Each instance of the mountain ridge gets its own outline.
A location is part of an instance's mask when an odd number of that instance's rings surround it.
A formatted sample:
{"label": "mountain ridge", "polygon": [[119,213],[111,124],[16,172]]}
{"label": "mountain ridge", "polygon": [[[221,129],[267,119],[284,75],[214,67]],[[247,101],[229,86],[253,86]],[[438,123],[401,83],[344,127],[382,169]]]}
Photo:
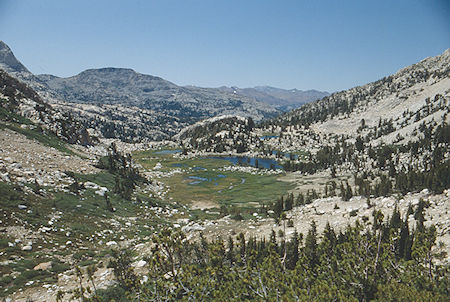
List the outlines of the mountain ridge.
{"label": "mountain ridge", "polygon": [[167,139],[183,128],[198,121],[218,115],[233,114],[251,117],[256,120],[260,120],[278,115],[280,111],[269,105],[257,101],[249,97],[228,93],[211,88],[191,87],[182,87],[159,77],[138,73],[131,69],[110,67],[85,70],[74,76],[66,78],[62,78],[51,75],[34,75],[17,60],[9,47],[3,41],[0,48],[3,55],[0,59],[0,69],[4,69],[8,74],[30,86],[47,102],[53,104],[55,108],[76,117],[86,128],[101,129],[100,134],[107,138],[117,138],[123,141],[162,140]]}
{"label": "mountain ridge", "polygon": [[[121,81],[138,79],[143,84],[151,86],[146,91],[167,90],[173,89],[172,94],[183,94],[180,99],[190,99],[189,94],[197,94],[201,92],[208,92],[205,98],[221,98],[226,99],[230,98],[244,102],[249,102],[253,108],[270,115],[277,111],[285,111],[302,105],[307,102],[315,100],[329,94],[315,90],[302,91],[295,89],[288,90],[267,86],[257,86],[253,88],[240,88],[237,94],[234,87],[224,87],[214,88],[191,86],[180,86],[157,76],[137,72],[132,69],[115,67],[91,68],[69,77],[60,77],[49,74],[33,74],[16,58],[7,44],[2,41],[0,45],[0,68],[17,78],[25,82],[50,101],[60,100],[72,102],[91,103],[93,95],[86,85],[89,80],[97,80],[96,90],[100,89],[103,85],[98,85],[101,75],[110,78],[115,73],[114,82],[126,87],[126,83]],[[267,114],[261,114],[246,112],[249,110],[238,110],[237,113],[241,115],[251,115],[256,120],[264,118]],[[97,98],[93,97],[95,102],[106,96],[109,104],[119,102],[111,95],[100,94]],[[179,102],[179,98],[174,100],[171,95],[157,94],[156,98],[164,97],[171,101]],[[135,91],[133,96],[136,101],[145,97],[139,91]],[[121,95],[120,100],[129,101],[126,95]],[[138,102],[132,102],[139,107],[146,107]],[[105,78],[102,84],[109,89],[107,82]],[[76,87],[80,82],[85,84],[85,87]],[[123,79],[118,79],[118,75],[123,76]],[[295,96],[289,95],[293,92]],[[227,111],[222,114],[231,113]],[[209,115],[204,118],[212,117]]]}
{"label": "mountain ridge", "polygon": [[[32,73],[17,59],[12,51],[8,45],[0,39],[0,68],[15,78],[26,83],[38,92],[44,94],[49,88]],[[47,91],[46,97],[51,96]]]}
{"label": "mountain ridge", "polygon": [[30,73],[30,72],[15,56],[12,51],[7,44],[0,40],[0,66],[4,66],[5,71],[10,72],[26,72]]}
{"label": "mountain ridge", "polygon": [[329,93],[325,91],[320,91],[313,89],[306,90],[290,89],[283,89],[266,85],[262,86],[257,86],[250,88],[241,88],[234,86],[229,87],[225,86],[222,86],[217,89],[243,95],[254,98],[254,99],[274,106],[282,111],[287,111],[301,106],[306,103],[317,100],[329,95]]}

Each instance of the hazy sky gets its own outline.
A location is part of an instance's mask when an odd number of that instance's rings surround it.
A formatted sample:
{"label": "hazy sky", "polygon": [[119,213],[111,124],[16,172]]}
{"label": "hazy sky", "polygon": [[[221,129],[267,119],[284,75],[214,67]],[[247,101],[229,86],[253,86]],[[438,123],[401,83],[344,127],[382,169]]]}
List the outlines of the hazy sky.
{"label": "hazy sky", "polygon": [[426,57],[440,54],[450,46],[450,1],[412,0],[303,1],[225,0],[219,1],[211,0],[109,1],[33,0],[0,0],[0,39],[10,46],[18,59],[34,73],[48,73],[64,77],[74,75],[88,68],[113,67],[129,67],[139,72],[160,76],[177,84],[215,87],[224,85],[244,87],[268,85],[284,88],[313,89],[333,91],[345,89],[379,79]]}

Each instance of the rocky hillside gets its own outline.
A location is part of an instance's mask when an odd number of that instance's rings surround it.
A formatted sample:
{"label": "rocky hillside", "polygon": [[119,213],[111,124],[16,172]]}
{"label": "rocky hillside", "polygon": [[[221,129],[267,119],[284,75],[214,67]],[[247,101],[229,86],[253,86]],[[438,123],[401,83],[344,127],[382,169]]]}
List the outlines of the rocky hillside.
{"label": "rocky hillside", "polygon": [[51,105],[43,101],[41,97],[32,89],[23,83],[12,77],[0,69],[0,115],[2,118],[0,124],[3,127],[20,127],[24,129],[38,130],[42,132],[47,131],[61,138],[67,142],[72,144],[91,145],[93,142],[89,134],[85,128],[68,114],[54,109]]}
{"label": "rocky hillside", "polygon": [[404,68],[392,75],[372,83],[335,93],[316,102],[311,103],[277,118],[273,123],[284,126],[291,125],[313,125],[327,132],[350,133],[355,134],[361,125],[361,121],[364,120],[363,127],[372,127],[378,125],[380,120],[392,120],[401,127],[405,126],[416,120],[420,120],[428,116],[438,118],[448,109],[445,101],[448,97],[450,88],[450,49],[441,55],[424,59],[420,62]]}
{"label": "rocky hillside", "polygon": [[[262,125],[261,132],[276,132],[279,136],[277,140],[271,140],[268,144],[283,150],[295,151],[301,149],[307,149],[306,151],[316,153],[324,146],[337,146],[342,147],[341,143],[355,144],[355,148],[362,152],[364,148],[382,146],[386,144],[401,146],[421,145],[423,141],[427,141],[435,134],[448,127],[450,109],[449,104],[450,82],[449,74],[450,58],[450,49],[441,55],[425,59],[418,63],[402,69],[395,74],[369,84],[333,94],[319,101],[308,104]],[[430,151],[412,154],[413,157],[423,156]],[[361,158],[362,162],[367,162]]]}
{"label": "rocky hillside", "polygon": [[220,153],[226,152],[239,153],[248,152],[250,146],[256,145],[260,142],[259,138],[253,135],[252,131],[255,126],[254,121],[250,118],[246,118],[238,116],[219,116],[199,122],[180,131],[180,133],[173,137],[177,141],[182,145],[185,153],[189,152],[202,151]]}
{"label": "rocky hillside", "polygon": [[0,69],[4,71],[13,77],[21,81],[26,83],[28,86],[49,98],[53,96],[52,95],[48,88],[46,84],[42,82],[34,75],[16,58],[11,50],[6,43],[0,40]]}
{"label": "rocky hillside", "polygon": [[225,87],[226,86],[218,88],[224,91],[246,96],[253,98],[258,101],[269,104],[283,111],[288,111],[299,107],[306,103],[318,100],[329,95],[329,93],[315,90],[309,90],[305,91],[294,89],[287,90],[268,86],[258,86],[251,88]]}

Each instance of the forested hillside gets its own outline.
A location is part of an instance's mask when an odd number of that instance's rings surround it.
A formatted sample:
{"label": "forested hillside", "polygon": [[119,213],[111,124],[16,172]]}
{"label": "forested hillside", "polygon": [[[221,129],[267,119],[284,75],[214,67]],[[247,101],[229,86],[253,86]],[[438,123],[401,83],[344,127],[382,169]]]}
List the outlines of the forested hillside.
{"label": "forested hillside", "polygon": [[[164,229],[152,239],[152,257],[148,259],[148,281],[140,282],[131,265],[130,252],[125,250],[116,252],[110,263],[118,282],[117,286],[106,291],[96,291],[94,282],[90,287],[80,287],[74,292],[73,297],[93,301],[128,301],[138,299],[142,301],[447,301],[449,294],[449,266],[440,264],[446,256],[440,249],[435,249],[436,230],[434,226],[425,226],[424,215],[427,205],[422,200],[416,208],[410,208],[403,217],[396,208],[390,217],[384,217],[382,213],[374,210],[370,223],[357,222],[355,226],[349,226],[344,230],[337,232],[328,224],[320,235],[313,220],[307,234],[294,233],[293,238],[285,238],[283,234],[277,235],[273,230],[270,238],[246,237],[241,233],[234,240],[231,236],[225,240],[221,238],[209,241],[202,237],[198,242],[187,241],[183,233]],[[415,226],[408,225],[408,215],[414,215],[417,222]],[[78,278],[84,278],[81,270]],[[59,292],[60,297],[64,297],[65,293]]]}

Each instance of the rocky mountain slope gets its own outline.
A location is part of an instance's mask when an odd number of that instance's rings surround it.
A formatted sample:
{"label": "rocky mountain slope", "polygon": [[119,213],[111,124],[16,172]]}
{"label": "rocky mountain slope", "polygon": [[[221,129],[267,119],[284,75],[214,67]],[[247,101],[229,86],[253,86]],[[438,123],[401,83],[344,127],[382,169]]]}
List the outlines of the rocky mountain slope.
{"label": "rocky mountain slope", "polygon": [[232,93],[218,89],[194,87],[181,87],[158,77],[138,73],[130,69],[118,68],[106,68],[86,70],[75,76],[67,78],[61,78],[51,75],[34,75],[22,64],[16,59],[12,51],[5,43],[0,42],[0,68],[12,76],[24,82],[32,88],[44,99],[48,102],[54,103],[60,109],[71,114],[87,127],[99,129],[96,133],[107,138],[113,137],[126,141],[159,140],[168,138],[181,129],[203,119],[225,114],[234,114],[251,117],[256,120],[260,120],[277,115],[279,112],[274,106],[258,101],[251,97]]}
{"label": "rocky mountain slope", "polygon": [[[324,131],[355,134],[361,125],[361,120],[364,119],[364,127],[372,127],[378,124],[380,119],[386,120],[395,119],[397,124],[407,123],[412,114],[416,114],[419,120],[429,115],[441,115],[445,112],[446,106],[445,99],[448,98],[450,86],[450,50],[446,50],[442,55],[425,59],[420,62],[404,68],[392,75],[371,83],[344,91],[335,93],[318,101],[309,104],[279,117],[274,122],[280,125],[315,125]],[[416,112],[423,110],[422,114]],[[429,107],[427,111],[424,107]]]}
{"label": "rocky mountain slope", "polygon": [[224,86],[219,88],[221,90],[254,98],[258,101],[272,105],[283,111],[288,111],[297,108],[306,103],[317,100],[329,95],[329,93],[315,90],[309,90],[305,91],[294,89],[287,90],[268,86],[258,86],[251,88],[225,87]]}
{"label": "rocky mountain slope", "polygon": [[4,71],[0,70],[0,116],[2,117],[0,124],[3,127],[19,127],[30,130],[43,132],[48,131],[50,135],[55,135],[71,144],[92,145],[93,141],[86,129],[80,123],[73,119],[69,114],[55,110],[52,106],[42,100],[42,98],[32,89],[23,83],[12,77]]}
{"label": "rocky mountain slope", "polygon": [[8,45],[2,41],[0,41],[0,67],[4,70],[9,73],[16,73],[16,76],[19,77],[21,73],[26,74],[31,74],[26,67],[17,60]]}
{"label": "rocky mountain slope", "polygon": [[202,151],[218,153],[228,152],[233,153],[243,153],[249,151],[249,146],[254,146],[258,148],[259,138],[254,135],[252,137],[252,131],[255,126],[254,121],[250,118],[246,118],[238,116],[227,116],[225,115],[207,119],[185,128],[172,138],[181,144],[185,153],[189,152]]}
{"label": "rocky mountain slope", "polygon": [[206,118],[222,114],[237,114],[245,116],[250,116],[258,120],[275,115],[277,111],[269,106],[246,97],[213,89],[194,87],[181,87],[158,77],[138,73],[130,69],[114,68],[103,68],[87,70],[73,77],[67,78],[60,78],[46,75],[37,77],[42,81],[46,83],[51,90],[57,93],[60,98],[68,102],[96,105],[117,105],[154,111],[180,120],[181,123],[191,123]]}
{"label": "rocky mountain slope", "polygon": [[51,97],[51,93],[48,88],[46,84],[42,82],[34,75],[16,58],[11,50],[7,44],[0,40],[0,69],[4,71],[13,77],[25,83],[35,90],[44,95],[46,98]]}

